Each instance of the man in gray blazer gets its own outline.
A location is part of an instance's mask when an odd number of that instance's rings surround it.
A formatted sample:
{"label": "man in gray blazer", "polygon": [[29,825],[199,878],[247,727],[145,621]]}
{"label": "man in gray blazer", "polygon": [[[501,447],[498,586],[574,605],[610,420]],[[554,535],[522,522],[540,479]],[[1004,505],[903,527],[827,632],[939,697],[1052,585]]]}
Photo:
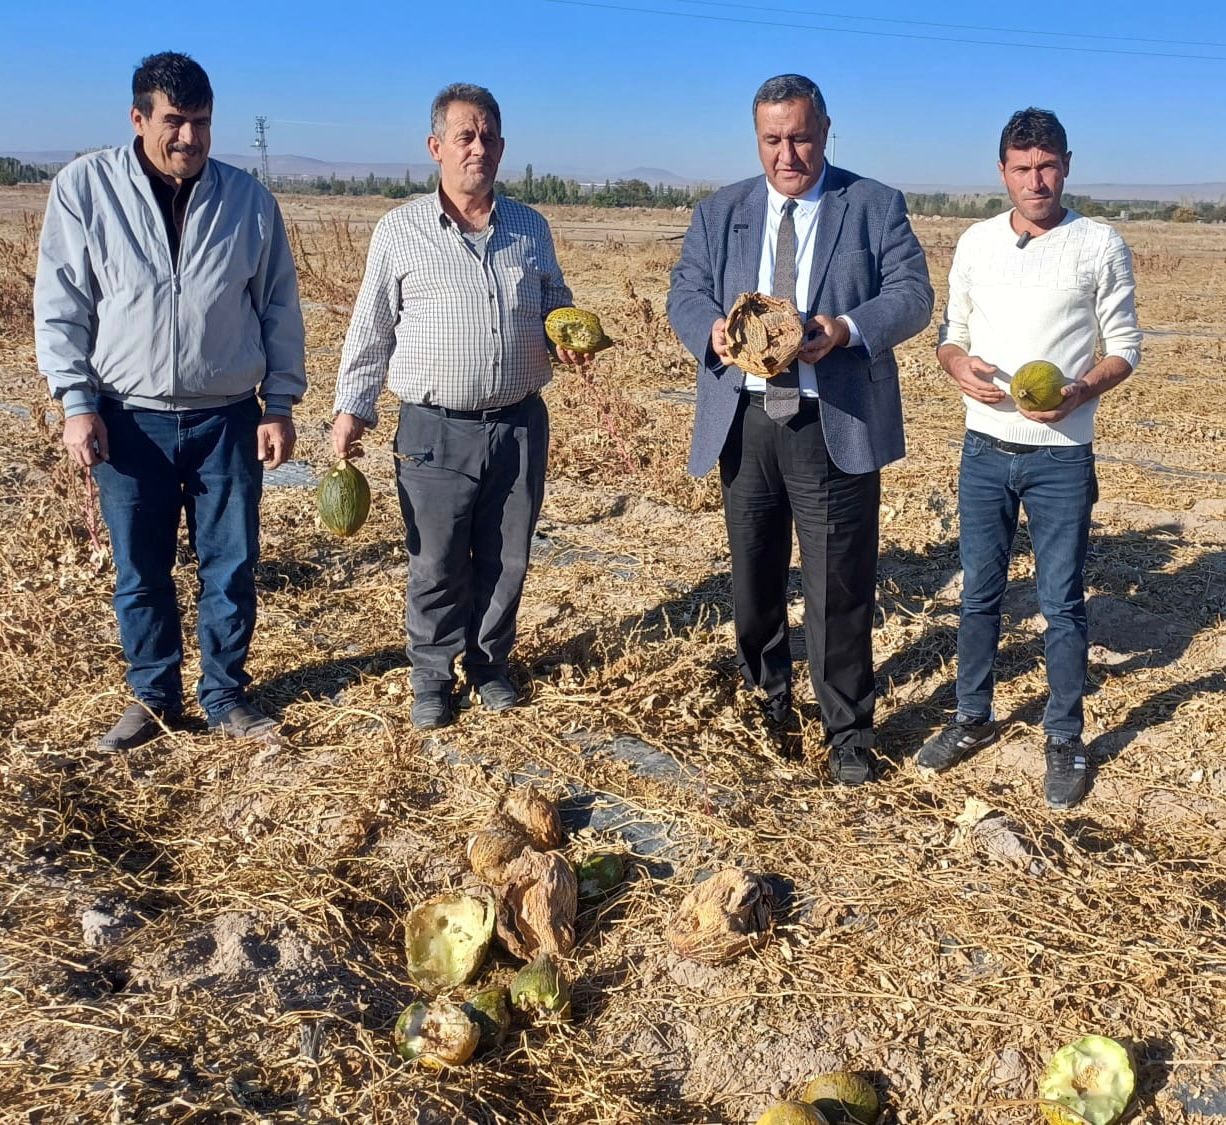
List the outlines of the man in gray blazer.
{"label": "man in gray blazer", "polygon": [[[792,717],[791,666],[786,603],[793,523],[799,539],[809,672],[830,746],[829,770],[836,783],[859,785],[872,777],[875,740],[871,630],[875,598],[881,468],[905,454],[898,369],[891,349],[927,326],[934,301],[923,252],[908,222],[903,196],[895,189],[826,164],[824,152],[830,121],[820,89],[803,75],[782,75],[761,85],[752,107],[763,175],[725,187],[698,205],[671,280],[667,314],[679,338],[698,361],[697,411],[688,471],[699,477],[719,463],[731,558],[738,664],[747,686],[762,689],[766,718],[781,728]],[[768,382],[736,367],[726,347],[725,318],[739,294],[753,290],[791,298],[805,317],[806,339],[796,364]]]}

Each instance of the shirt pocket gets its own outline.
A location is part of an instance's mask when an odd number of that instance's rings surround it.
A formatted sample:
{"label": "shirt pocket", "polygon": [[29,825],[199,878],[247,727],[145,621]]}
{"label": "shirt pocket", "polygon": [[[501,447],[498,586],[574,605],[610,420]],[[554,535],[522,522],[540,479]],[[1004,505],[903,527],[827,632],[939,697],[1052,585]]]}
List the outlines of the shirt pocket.
{"label": "shirt pocket", "polygon": [[525,239],[516,237],[509,245],[494,252],[490,260],[490,266],[493,270],[508,311],[517,317],[529,320],[543,317],[543,292],[544,274],[538,262],[534,247]]}

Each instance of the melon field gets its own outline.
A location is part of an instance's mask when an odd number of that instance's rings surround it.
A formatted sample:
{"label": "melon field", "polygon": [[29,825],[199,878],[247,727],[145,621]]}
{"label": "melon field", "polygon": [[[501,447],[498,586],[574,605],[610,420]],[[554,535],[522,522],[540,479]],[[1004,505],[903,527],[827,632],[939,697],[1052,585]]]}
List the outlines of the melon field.
{"label": "melon field", "polygon": [[[998,670],[1002,739],[943,777],[922,780],[910,759],[952,710],[959,582],[956,481],[962,406],[934,359],[935,323],[900,350],[909,455],[884,472],[875,642],[882,760],[878,782],[852,791],[829,784],[799,633],[795,636],[802,731],[777,744],[735,676],[727,550],[716,480],[686,477],[694,367],[666,324],[664,301],[685,213],[548,209],[576,303],[597,311],[616,344],[582,374],[560,370],[546,393],[553,429],[549,482],[525,596],[513,674],[526,702],[503,715],[473,710],[432,736],[412,730],[403,641],[405,553],[393,482],[391,400],[361,462],[374,494],[370,521],[353,539],[337,539],[316,524],[313,483],[331,464],[328,435],[335,371],[371,228],[388,200],[284,196],[306,312],[310,392],[299,410],[296,461],[269,476],[264,500],[259,623],[249,665],[256,701],[285,725],[280,747],[221,740],[192,709],[190,726],[128,753],[100,753],[94,742],[128,701],[110,598],[114,574],[95,496],[67,460],[34,356],[29,306],[44,189],[3,188],[0,203],[0,1122],[744,1123],[827,1069],[855,1070],[878,1089],[886,1125],[1039,1123],[1037,1077],[1058,1047],[1091,1032],[1120,1039],[1137,1063],[1137,1094],[1125,1122],[1178,1125],[1226,1117],[1226,397],[1226,226],[1121,223],[1136,260],[1144,353],[1141,369],[1101,403],[1097,434],[1099,489],[1087,571],[1091,644],[1086,740],[1098,772],[1086,802],[1061,814],[1042,801],[1043,634],[1026,534],[1019,533]],[[398,1013],[421,995],[406,970],[404,914],[445,891],[479,890],[464,848],[509,790],[530,782],[559,802],[569,860],[615,851],[627,860],[623,881],[580,904],[570,976],[572,1019],[516,1023],[502,1046],[440,1073],[400,1061],[390,1043]],[[772,892],[769,940],[722,966],[681,959],[664,937],[670,919],[695,883],[726,866],[760,874]],[[917,217],[941,309],[953,245],[966,222]],[[496,946],[469,991],[510,981],[521,963]],[[196,581],[184,538],[177,576],[189,639]],[[791,620],[802,610],[795,568]]]}

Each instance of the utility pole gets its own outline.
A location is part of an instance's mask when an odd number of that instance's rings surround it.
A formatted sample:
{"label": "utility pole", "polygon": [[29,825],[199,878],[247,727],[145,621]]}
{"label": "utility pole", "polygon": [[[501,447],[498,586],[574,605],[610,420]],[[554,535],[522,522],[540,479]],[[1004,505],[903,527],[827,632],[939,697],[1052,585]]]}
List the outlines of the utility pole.
{"label": "utility pole", "polygon": [[837,150],[837,133],[830,133],[831,150],[831,154],[830,158],[832,164],[835,161]]}
{"label": "utility pole", "polygon": [[251,146],[260,152],[260,165],[261,179],[265,187],[271,190],[266,133],[266,126],[267,120],[266,116],[259,116],[255,117],[256,125],[256,139]]}

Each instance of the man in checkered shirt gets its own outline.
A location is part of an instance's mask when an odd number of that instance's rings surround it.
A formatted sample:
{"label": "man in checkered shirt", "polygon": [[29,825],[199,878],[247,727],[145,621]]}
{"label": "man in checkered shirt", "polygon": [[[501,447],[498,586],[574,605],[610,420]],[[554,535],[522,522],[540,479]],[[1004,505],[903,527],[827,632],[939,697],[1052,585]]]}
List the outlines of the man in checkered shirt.
{"label": "man in checkered shirt", "polygon": [[[542,323],[549,311],[572,304],[544,217],[529,207],[494,194],[493,187],[504,148],[499,107],[488,89],[457,83],[442,90],[433,102],[427,147],[441,175],[438,191],[405,204],[383,216],[372,235],[366,270],[344,346],[335,397],[332,439],[338,457],[360,455],[360,437],[376,420],[376,401],[385,382],[401,401],[395,442],[398,494],[406,528],[409,568],[406,623],[413,692],[412,723],[423,730],[444,726],[454,720],[454,663],[460,659],[471,691],[486,708],[501,712],[518,701],[507,671],[532,537],[543,498],[549,418],[539,390],[551,379],[550,350]],[[558,346],[554,352],[563,363],[581,366],[590,359]]]}

